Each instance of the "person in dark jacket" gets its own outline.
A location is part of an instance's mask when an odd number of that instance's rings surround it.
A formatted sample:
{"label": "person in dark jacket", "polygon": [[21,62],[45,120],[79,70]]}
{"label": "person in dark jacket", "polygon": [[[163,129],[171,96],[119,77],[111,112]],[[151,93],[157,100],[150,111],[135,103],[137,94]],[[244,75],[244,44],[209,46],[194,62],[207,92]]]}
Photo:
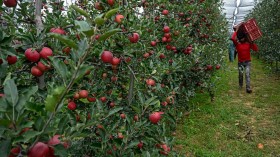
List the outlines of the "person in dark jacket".
{"label": "person in dark jacket", "polygon": [[[237,34],[236,32],[236,36],[232,36],[231,40],[232,40],[236,48],[237,53],[238,57],[238,61],[239,79],[239,85],[242,90],[243,84],[243,76],[245,71],[246,87],[246,92],[248,93],[252,93],[252,90],[250,86],[250,78],[251,60],[251,55],[250,51],[251,49],[254,51],[258,51],[258,48],[256,44],[252,42],[249,42],[246,37],[246,34],[242,32],[238,32]],[[236,37],[237,35],[237,39]]]}

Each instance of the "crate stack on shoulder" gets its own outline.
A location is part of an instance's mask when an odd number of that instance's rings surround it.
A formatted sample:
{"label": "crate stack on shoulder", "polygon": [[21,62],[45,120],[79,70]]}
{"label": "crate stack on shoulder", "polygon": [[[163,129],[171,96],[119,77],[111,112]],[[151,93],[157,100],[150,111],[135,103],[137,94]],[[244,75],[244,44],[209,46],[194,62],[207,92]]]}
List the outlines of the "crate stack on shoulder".
{"label": "crate stack on shoulder", "polygon": [[255,19],[249,19],[248,21],[244,22],[243,22],[241,26],[243,31],[244,31],[245,34],[246,32],[247,37],[250,42],[254,41],[262,36],[262,33],[259,28],[257,24]]}

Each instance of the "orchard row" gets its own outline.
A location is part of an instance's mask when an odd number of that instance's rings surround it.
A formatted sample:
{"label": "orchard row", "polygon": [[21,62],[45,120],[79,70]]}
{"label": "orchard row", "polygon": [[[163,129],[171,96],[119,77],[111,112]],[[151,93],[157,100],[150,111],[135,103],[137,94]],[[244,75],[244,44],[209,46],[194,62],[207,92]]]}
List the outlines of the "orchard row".
{"label": "orchard row", "polygon": [[142,154],[146,156],[179,155],[173,150],[174,134],[177,121],[188,107],[188,100],[198,92],[209,92],[211,99],[215,95],[215,73],[223,66],[223,59],[226,54],[226,45],[227,31],[225,17],[220,13],[221,2],[198,0],[188,0],[120,1],[110,0],[88,1],[78,1],[74,4],[66,5],[62,2],[58,3],[54,2],[35,3],[6,0],[0,11],[1,23],[3,27],[0,31],[1,66],[0,81],[0,105],[1,129],[0,136],[1,153],[11,157],[21,155],[31,157],[52,156],[135,156]]}

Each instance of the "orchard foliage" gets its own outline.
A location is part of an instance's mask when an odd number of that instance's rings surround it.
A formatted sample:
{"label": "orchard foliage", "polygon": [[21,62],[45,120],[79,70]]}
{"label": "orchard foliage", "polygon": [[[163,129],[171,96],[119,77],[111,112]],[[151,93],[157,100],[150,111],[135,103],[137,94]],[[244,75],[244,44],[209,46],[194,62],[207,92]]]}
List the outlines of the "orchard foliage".
{"label": "orchard foliage", "polygon": [[[171,136],[176,127],[176,121],[182,114],[187,107],[188,99],[196,93],[206,91],[213,97],[215,81],[212,77],[222,64],[226,49],[225,40],[227,36],[226,22],[220,11],[221,5],[219,1],[211,0],[156,0],[152,1],[101,0],[97,1],[81,1],[67,6],[64,2],[44,2],[41,6],[38,2],[17,1],[16,7],[9,7],[4,4],[0,9],[1,24],[0,37],[0,62],[0,120],[0,154],[6,156],[15,156],[22,155],[27,156],[95,156],[136,156],[140,154],[147,156],[154,156],[176,154],[172,149],[172,143],[175,138]],[[41,24],[38,16],[43,20]],[[39,4],[37,9],[34,4]]]}
{"label": "orchard foliage", "polygon": [[[278,64],[280,60],[280,41],[278,40],[280,37],[280,20],[279,22],[280,16],[280,6],[279,1],[275,0],[263,0],[255,6],[255,7],[248,16],[247,18],[255,18],[261,31],[262,31],[263,36],[259,39],[256,41],[259,47],[260,52],[259,54],[260,58],[262,58],[268,62],[272,63],[276,63],[276,66],[278,66]],[[279,67],[275,67],[278,69]]]}

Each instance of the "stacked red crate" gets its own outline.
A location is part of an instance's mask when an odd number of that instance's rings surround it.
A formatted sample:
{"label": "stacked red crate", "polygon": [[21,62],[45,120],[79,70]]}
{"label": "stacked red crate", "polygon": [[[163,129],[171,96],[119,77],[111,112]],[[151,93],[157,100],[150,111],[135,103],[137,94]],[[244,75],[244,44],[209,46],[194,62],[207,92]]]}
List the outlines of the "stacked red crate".
{"label": "stacked red crate", "polygon": [[244,34],[245,32],[249,41],[253,41],[261,37],[262,35],[262,33],[259,28],[257,24],[255,19],[249,19],[248,21],[241,23],[240,28],[239,26],[240,31],[244,31]]}

